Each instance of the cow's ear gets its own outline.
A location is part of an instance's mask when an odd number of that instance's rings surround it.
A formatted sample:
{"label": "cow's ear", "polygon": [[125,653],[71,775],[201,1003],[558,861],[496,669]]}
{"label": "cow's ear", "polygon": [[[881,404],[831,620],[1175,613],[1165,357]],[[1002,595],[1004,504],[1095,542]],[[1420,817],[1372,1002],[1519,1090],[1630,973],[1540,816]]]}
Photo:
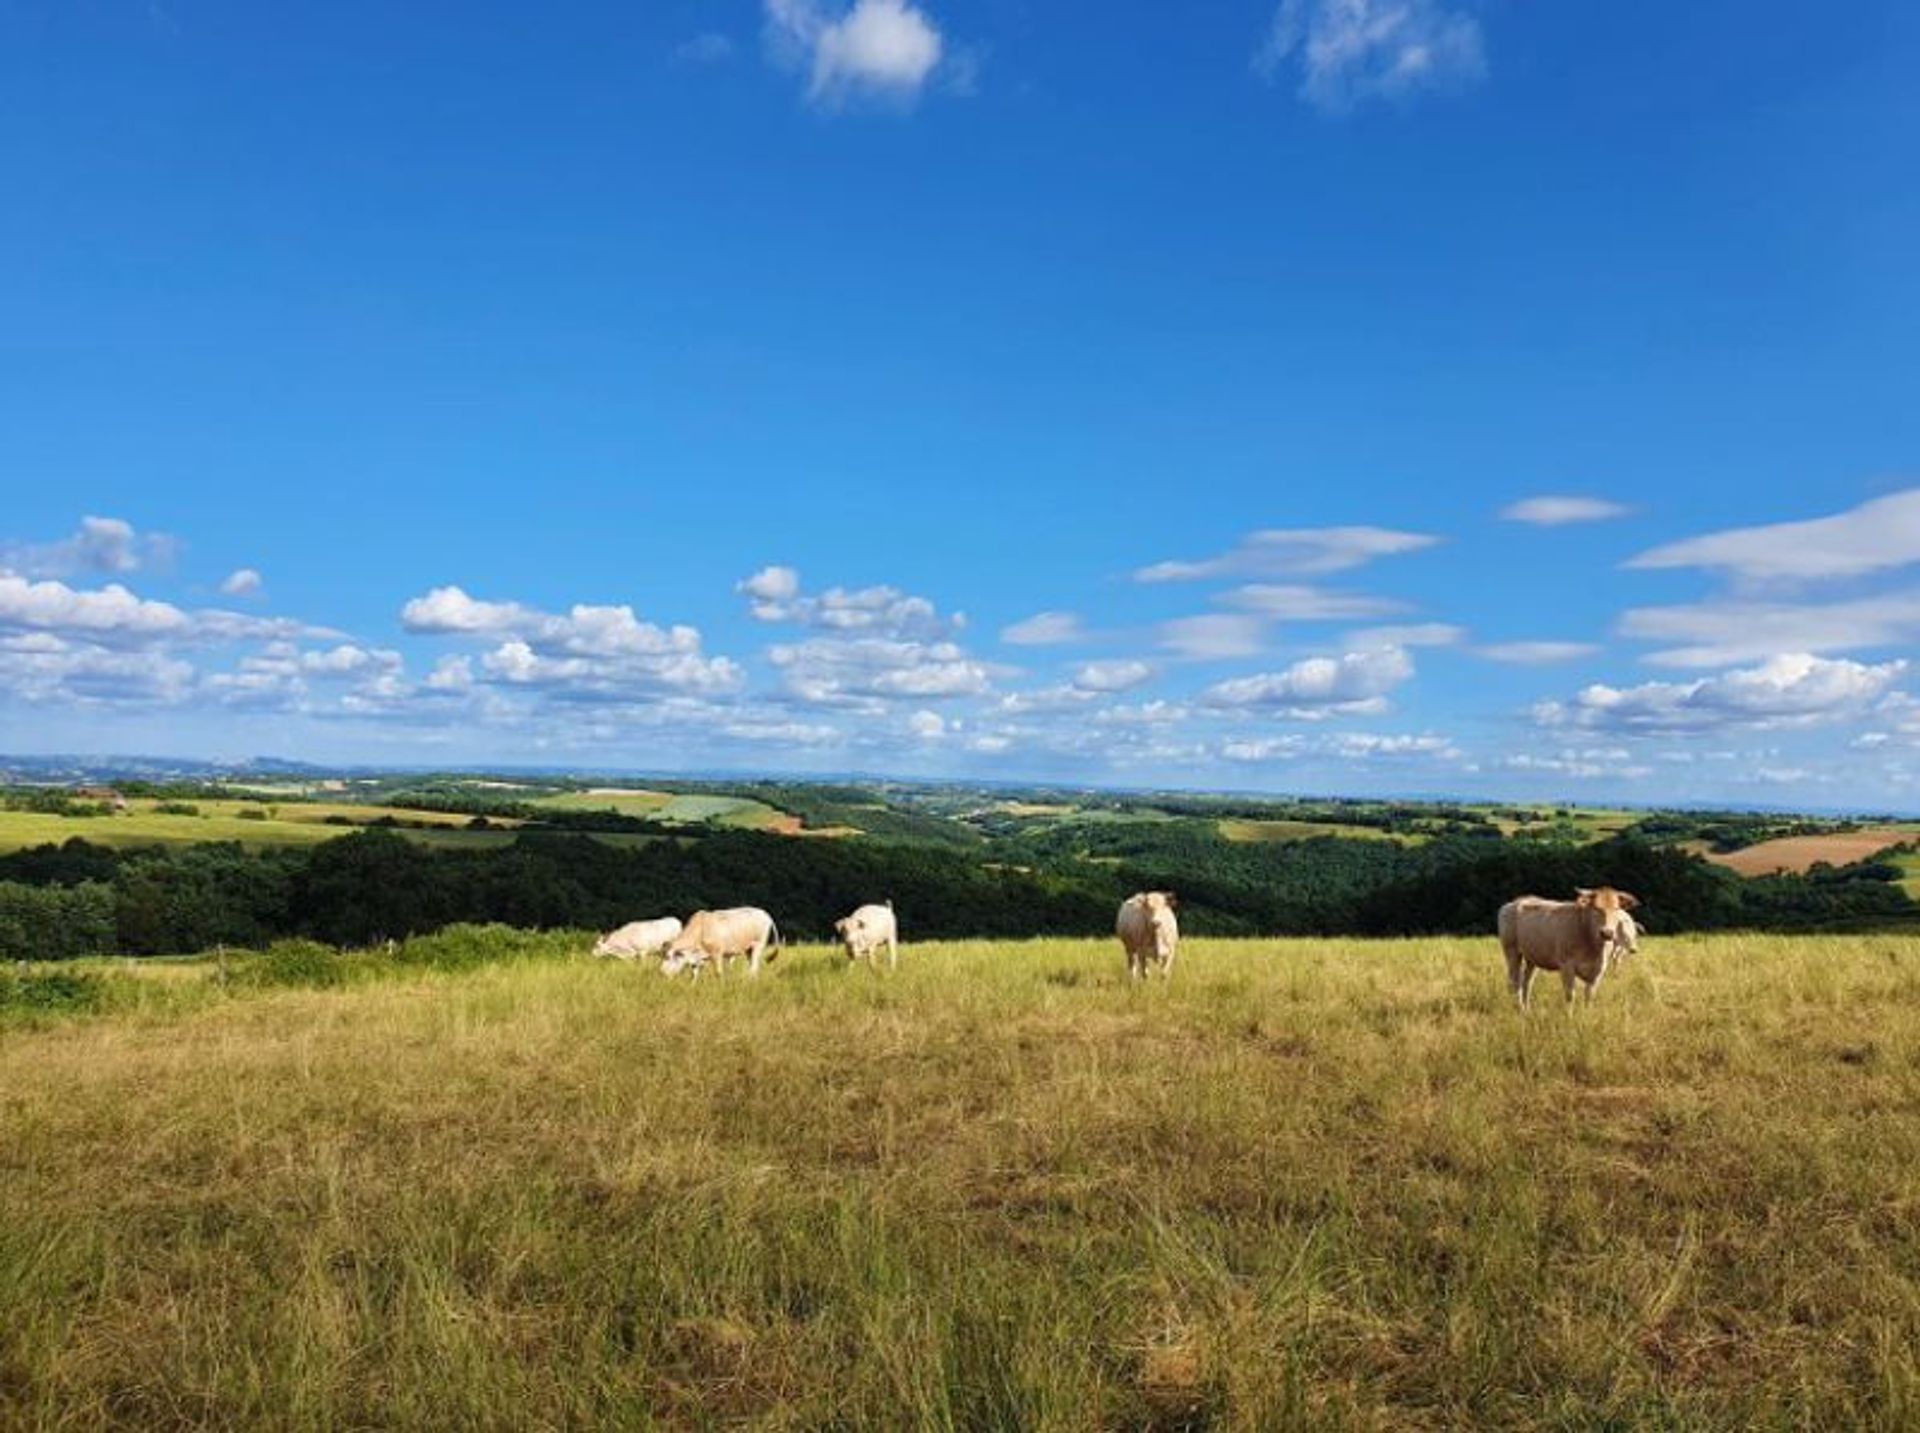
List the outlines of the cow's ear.
{"label": "cow's ear", "polygon": [[1631,911],[1638,908],[1641,904],[1637,898],[1630,893],[1623,891],[1617,892],[1619,904],[1622,909]]}
{"label": "cow's ear", "polygon": [[1595,895],[1594,889],[1588,888],[1576,888],[1576,903],[1582,906],[1589,906],[1593,904]]}
{"label": "cow's ear", "polygon": [[1178,908],[1178,898],[1176,894],[1172,892],[1167,892],[1164,897],[1167,905],[1170,909]]}

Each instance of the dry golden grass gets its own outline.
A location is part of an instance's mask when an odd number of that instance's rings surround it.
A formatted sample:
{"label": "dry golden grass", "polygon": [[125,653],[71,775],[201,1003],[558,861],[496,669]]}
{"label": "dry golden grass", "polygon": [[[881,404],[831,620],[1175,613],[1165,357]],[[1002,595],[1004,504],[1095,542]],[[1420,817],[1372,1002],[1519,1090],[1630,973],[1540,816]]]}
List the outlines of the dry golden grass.
{"label": "dry golden grass", "polygon": [[1915,839],[1916,831],[1902,828],[1877,828],[1858,831],[1831,833],[1815,836],[1784,837],[1725,853],[1704,851],[1705,858],[1747,876],[1769,875],[1778,872],[1803,873],[1819,862],[1840,866],[1866,859],[1892,846]]}
{"label": "dry golden grass", "polygon": [[0,1425],[21,1426],[1015,1428],[1914,1427],[1920,1412],[1920,943],[1907,938],[1659,939],[1588,1009],[1510,1010],[1494,942],[1189,942],[1172,985],[1129,988],[1107,941],[912,946],[897,977],[842,971],[825,951],[789,952],[763,980],[689,983],[587,958],[526,958],[460,975],[381,975],[343,989],[224,993],[219,983],[141,982],[169,999],[0,1035]]}

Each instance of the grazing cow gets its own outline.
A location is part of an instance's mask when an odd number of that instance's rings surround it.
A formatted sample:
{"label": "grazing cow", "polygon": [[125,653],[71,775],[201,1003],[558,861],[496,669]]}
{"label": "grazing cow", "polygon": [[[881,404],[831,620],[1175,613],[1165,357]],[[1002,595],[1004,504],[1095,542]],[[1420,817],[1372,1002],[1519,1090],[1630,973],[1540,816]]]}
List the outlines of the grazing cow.
{"label": "grazing cow", "polygon": [[738,954],[748,957],[750,974],[758,976],[764,959],[770,963],[777,955],[782,940],[771,916],[760,908],[745,907],[693,913],[681,934],[669,944],[662,966],[663,973],[671,976],[686,968],[698,972],[710,963],[724,975],[727,961]]}
{"label": "grazing cow", "polygon": [[1553,901],[1533,896],[1520,897],[1501,906],[1497,928],[1505,956],[1510,988],[1521,1008],[1527,1007],[1530,982],[1536,968],[1559,972],[1567,1000],[1572,1002],[1576,981],[1582,983],[1589,1002],[1621,944],[1621,923],[1639,903],[1633,895],[1607,887],[1578,890],[1576,901]]}
{"label": "grazing cow", "polygon": [[1611,947],[1611,961],[1616,963],[1639,952],[1640,928],[1631,914],[1622,909],[1618,918]]}
{"label": "grazing cow", "polygon": [[869,904],[861,906],[850,915],[834,922],[834,929],[846,951],[848,963],[844,969],[850,971],[857,960],[866,959],[871,964],[874,953],[884,946],[888,954],[890,969],[897,970],[898,960],[897,949],[898,931],[895,913],[890,900],[883,904]]}
{"label": "grazing cow", "polygon": [[651,920],[632,922],[598,938],[592,950],[592,955],[625,960],[633,960],[663,952],[683,930],[682,922],[673,916]]}
{"label": "grazing cow", "polygon": [[1175,914],[1176,899],[1171,893],[1154,891],[1138,893],[1130,897],[1120,906],[1116,922],[1116,934],[1125,948],[1130,976],[1137,981],[1145,977],[1149,963],[1156,965],[1162,975],[1170,980],[1178,943],[1178,926]]}

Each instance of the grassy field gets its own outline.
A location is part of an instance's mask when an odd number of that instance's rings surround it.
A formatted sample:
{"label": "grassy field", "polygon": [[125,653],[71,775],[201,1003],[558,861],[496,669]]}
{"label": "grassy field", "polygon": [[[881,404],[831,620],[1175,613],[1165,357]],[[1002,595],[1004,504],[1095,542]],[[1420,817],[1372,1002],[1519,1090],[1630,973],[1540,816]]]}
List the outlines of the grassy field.
{"label": "grassy field", "polygon": [[[344,803],[229,800],[195,800],[196,815],[163,814],[155,809],[159,802],[136,798],[124,813],[82,817],[0,810],[0,852],[65,841],[76,836],[96,844],[118,848],[231,841],[253,846],[317,843],[350,833],[341,821],[363,826],[386,817],[432,830],[402,830],[400,834],[425,844],[470,847],[510,843],[511,830],[466,831],[467,816]],[[508,829],[518,823],[502,820],[495,824]],[[256,818],[242,817],[241,812],[259,813]]]}
{"label": "grassy field", "polygon": [[898,977],[843,973],[826,951],[790,951],[763,980],[689,983],[577,956],[580,938],[481,936],[518,957],[455,974],[356,956],[340,989],[246,988],[336,973],[321,952],[293,950],[274,964],[83,965],[113,996],[104,1013],[0,1026],[0,1425],[11,1427],[664,1427],[1065,1429],[1916,1427],[1920,1402],[1920,942],[1909,938],[1655,938],[1591,1009],[1512,1011],[1491,941],[1189,943],[1172,985],[1129,989],[1110,941],[910,946]]}

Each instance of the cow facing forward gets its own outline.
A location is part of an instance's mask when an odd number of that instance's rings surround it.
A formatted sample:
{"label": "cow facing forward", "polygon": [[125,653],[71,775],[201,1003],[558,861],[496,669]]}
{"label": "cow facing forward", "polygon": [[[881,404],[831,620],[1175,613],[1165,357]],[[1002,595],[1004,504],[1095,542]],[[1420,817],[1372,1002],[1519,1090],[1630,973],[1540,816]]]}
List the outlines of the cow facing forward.
{"label": "cow facing forward", "polygon": [[727,961],[739,955],[748,958],[750,975],[758,975],[764,961],[771,962],[777,954],[782,940],[771,916],[760,908],[745,907],[693,913],[682,932],[669,944],[661,969],[668,977],[687,969],[698,973],[710,964],[723,975]]}
{"label": "cow facing forward", "polygon": [[1116,934],[1125,949],[1130,977],[1143,980],[1151,963],[1164,977],[1170,979],[1178,944],[1178,925],[1175,913],[1176,898],[1170,893],[1153,891],[1134,894],[1121,904],[1116,921]]}
{"label": "cow facing forward", "polygon": [[1589,1003],[1616,954],[1626,948],[1627,935],[1623,923],[1631,920],[1627,913],[1640,904],[1631,894],[1608,887],[1579,890],[1574,901],[1555,901],[1533,896],[1520,897],[1501,906],[1498,918],[1498,932],[1505,957],[1510,988],[1521,1008],[1527,1007],[1529,987],[1535,970],[1551,970],[1559,973],[1568,1002],[1572,1001],[1576,982],[1582,984]]}
{"label": "cow facing forward", "polygon": [[667,949],[683,930],[682,922],[673,916],[658,919],[632,922],[602,936],[596,942],[591,951],[594,956],[633,960],[657,954]]}
{"label": "cow facing forward", "polygon": [[876,952],[883,947],[887,950],[890,970],[897,970],[898,927],[891,900],[881,904],[869,904],[861,906],[848,916],[834,922],[834,929],[846,952],[848,963],[845,969],[850,971],[858,960],[866,959],[871,966]]}

